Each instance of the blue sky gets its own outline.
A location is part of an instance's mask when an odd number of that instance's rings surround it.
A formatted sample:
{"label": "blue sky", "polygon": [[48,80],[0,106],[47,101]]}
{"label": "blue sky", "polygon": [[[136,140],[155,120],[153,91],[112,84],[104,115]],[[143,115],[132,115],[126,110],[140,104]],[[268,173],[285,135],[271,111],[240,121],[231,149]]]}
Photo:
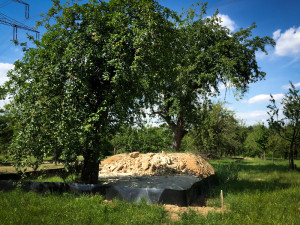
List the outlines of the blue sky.
{"label": "blue sky", "polygon": [[[220,99],[228,102],[227,107],[236,112],[237,117],[243,120],[249,125],[259,122],[265,122],[267,118],[267,106],[270,93],[272,93],[279,102],[288,90],[289,81],[292,81],[296,86],[300,87],[300,15],[299,11],[300,5],[300,0],[209,0],[208,5],[207,16],[211,15],[218,9],[224,25],[231,29],[233,32],[242,27],[244,28],[249,27],[254,21],[258,26],[253,32],[254,35],[273,37],[277,43],[275,48],[267,47],[269,54],[265,55],[259,52],[257,54],[257,60],[261,70],[267,73],[265,80],[250,85],[249,90],[241,100],[236,101],[233,95],[234,90],[228,90],[225,99],[225,88],[222,92]],[[41,13],[46,13],[52,4],[50,0],[22,0],[30,5],[30,16],[29,20],[25,20],[25,6],[16,2],[7,0],[0,0],[0,12],[25,24],[33,28]],[[13,28],[0,24],[0,81],[1,85],[6,79],[6,72],[13,67],[13,62],[23,57],[21,47],[14,46],[11,40],[13,36]],[[192,4],[198,2],[195,0],[160,0],[161,4],[174,10],[180,12],[182,7],[187,8]],[[26,31],[18,29],[18,41],[26,41]],[[39,30],[42,36],[43,30]]]}

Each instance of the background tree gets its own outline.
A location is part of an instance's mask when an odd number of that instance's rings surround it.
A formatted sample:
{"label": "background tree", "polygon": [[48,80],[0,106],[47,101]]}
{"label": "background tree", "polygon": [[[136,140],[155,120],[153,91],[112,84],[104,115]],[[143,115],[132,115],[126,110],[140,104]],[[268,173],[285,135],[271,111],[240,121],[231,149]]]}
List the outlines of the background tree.
{"label": "background tree", "polygon": [[257,144],[259,148],[262,152],[262,157],[264,160],[265,162],[266,158],[266,153],[268,145],[268,141],[269,135],[268,128],[265,127],[264,124],[258,124],[257,127],[257,129],[255,133],[255,141]]}
{"label": "background tree", "polygon": [[[212,153],[219,156],[239,154],[242,147],[242,141],[240,135],[240,125],[239,121],[235,119],[235,115],[232,111],[228,110],[222,102],[218,102],[210,105],[207,110],[202,111],[203,116],[202,123],[196,125],[190,132],[183,140],[183,148],[187,148],[187,144],[191,148],[196,149],[198,152],[207,153],[205,154]],[[195,147],[191,147],[191,143],[187,143],[192,141]]]}
{"label": "background tree", "polygon": [[55,153],[57,158],[67,166],[77,161],[79,154],[84,157],[81,178],[84,183],[98,183],[99,160],[105,155],[108,140],[118,127],[126,121],[130,121],[134,114],[139,112],[143,93],[141,88],[145,83],[145,77],[149,78],[154,74],[149,71],[142,70],[152,57],[151,53],[164,35],[161,31],[168,30],[170,17],[174,14],[169,10],[162,7],[155,1],[151,0],[140,1],[132,0],[96,1],[92,0],[84,4],[72,4],[60,5],[60,1],[56,0],[41,24],[45,26],[46,32],[40,41],[35,41],[36,47],[27,49],[24,58],[15,62],[15,67],[8,75],[10,79],[7,84],[7,94],[12,97],[10,111],[18,122],[18,129],[12,143],[11,152],[17,162],[16,166],[31,166],[36,168],[47,156]]}
{"label": "background tree", "polygon": [[138,151],[142,153],[156,152],[167,151],[170,149],[172,143],[172,139],[170,131],[168,127],[163,125],[159,127],[146,126],[138,127],[122,127],[116,134],[112,139],[111,142],[115,149],[115,153],[119,153],[130,152]]}
{"label": "background tree", "polygon": [[268,113],[270,117],[268,120],[270,127],[271,128],[278,132],[278,133],[284,140],[288,141],[289,145],[289,168],[293,170],[295,169],[294,159],[297,146],[299,145],[300,139],[300,99],[299,90],[290,82],[291,87],[289,89],[288,94],[287,92],[281,102],[283,109],[282,107],[283,118],[279,119],[279,109],[276,104],[275,100],[272,95],[270,100],[271,104],[267,106],[270,110]]}
{"label": "background tree", "polygon": [[288,155],[289,143],[285,140],[280,137],[278,133],[271,129],[270,129],[269,133],[268,144],[268,150],[272,155],[272,161],[274,165],[274,157],[280,157],[286,159],[288,158]]}
{"label": "background tree", "polygon": [[8,149],[12,139],[14,131],[14,123],[13,123],[11,115],[10,115],[3,109],[1,109],[0,112],[0,154],[4,154],[8,153]]}
{"label": "background tree", "polygon": [[246,155],[250,156],[251,157],[260,157],[264,159],[265,160],[266,155],[269,145],[269,129],[263,124],[259,123],[250,127],[249,126],[249,131],[246,139],[244,143],[244,146],[246,151]]}
{"label": "background tree", "polygon": [[255,133],[257,129],[256,126],[253,126],[252,129],[250,129],[246,139],[244,143],[245,153],[245,155],[252,157],[259,156],[261,156],[261,150],[258,145],[256,141],[255,142],[256,135]]}
{"label": "background tree", "polygon": [[[172,32],[172,34],[164,36],[169,39],[160,42],[158,47],[163,52],[168,52],[158,56],[156,64],[151,67],[158,74],[160,79],[155,84],[156,90],[149,93],[152,103],[156,107],[150,107],[153,115],[157,115],[168,124],[174,135],[173,142],[173,150],[179,151],[182,139],[188,132],[192,128],[192,124],[200,124],[199,108],[205,100],[210,97],[219,95],[219,85],[222,84],[233,86],[240,95],[247,91],[249,83],[255,82],[264,78],[265,73],[261,71],[256,62],[255,52],[258,50],[265,52],[265,45],[269,44],[274,45],[274,41],[268,37],[252,37],[252,30],[257,26],[254,24],[246,29],[241,29],[236,32],[231,32],[228,28],[221,26],[221,21],[217,13],[211,17],[206,17],[206,4],[202,4],[198,3],[196,9],[191,9],[185,14],[181,16],[181,20],[173,22],[173,28],[165,32]],[[197,7],[202,6],[199,14]]]}

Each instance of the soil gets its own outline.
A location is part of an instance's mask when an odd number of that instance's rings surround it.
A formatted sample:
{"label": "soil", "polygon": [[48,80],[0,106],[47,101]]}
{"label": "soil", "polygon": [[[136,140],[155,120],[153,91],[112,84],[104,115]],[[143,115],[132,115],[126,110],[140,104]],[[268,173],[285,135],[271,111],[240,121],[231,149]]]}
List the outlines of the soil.
{"label": "soil", "polygon": [[152,153],[142,154],[138,152],[134,152],[129,154],[121,154],[115,155],[101,162],[99,170],[99,177],[133,176],[141,176],[145,175],[156,176],[185,175],[192,175],[198,177],[202,179],[214,174],[214,170],[212,166],[200,156],[190,153]]}
{"label": "soil", "polygon": [[[216,208],[204,206],[196,206],[182,207],[175,205],[164,204],[163,206],[165,209],[169,218],[173,221],[175,221],[180,220],[183,213],[189,213],[191,210],[196,211],[194,212],[198,215],[208,216],[206,215],[210,212],[222,213],[222,208]],[[224,212],[226,212],[231,211],[225,208],[224,207]],[[104,202],[108,203],[112,202],[108,200],[104,200]]]}
{"label": "soil", "polygon": [[187,213],[191,210],[195,211],[197,215],[202,215],[206,216],[209,212],[214,212],[221,213],[222,211],[221,207],[216,209],[212,207],[207,207],[205,206],[201,207],[193,206],[185,207],[181,207],[174,205],[163,205],[168,215],[171,220],[175,221],[180,219],[182,214],[186,212]]}

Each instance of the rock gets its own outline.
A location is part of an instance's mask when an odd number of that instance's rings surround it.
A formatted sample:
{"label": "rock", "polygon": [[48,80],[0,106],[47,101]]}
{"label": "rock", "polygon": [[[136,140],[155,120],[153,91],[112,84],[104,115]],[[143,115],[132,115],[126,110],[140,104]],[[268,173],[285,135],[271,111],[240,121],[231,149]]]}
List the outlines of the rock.
{"label": "rock", "polygon": [[186,164],[185,163],[181,161],[179,164],[179,168],[180,170],[184,170],[186,168]]}
{"label": "rock", "polygon": [[140,168],[142,165],[142,163],[140,161],[136,163],[134,167],[136,169]]}
{"label": "rock", "polygon": [[115,170],[117,171],[121,171],[124,167],[125,166],[121,165]]}
{"label": "rock", "polygon": [[143,170],[147,170],[149,167],[149,163],[147,161],[143,161],[142,164],[142,168]]}
{"label": "rock", "polygon": [[128,155],[132,158],[136,158],[139,157],[139,152],[133,152]]}

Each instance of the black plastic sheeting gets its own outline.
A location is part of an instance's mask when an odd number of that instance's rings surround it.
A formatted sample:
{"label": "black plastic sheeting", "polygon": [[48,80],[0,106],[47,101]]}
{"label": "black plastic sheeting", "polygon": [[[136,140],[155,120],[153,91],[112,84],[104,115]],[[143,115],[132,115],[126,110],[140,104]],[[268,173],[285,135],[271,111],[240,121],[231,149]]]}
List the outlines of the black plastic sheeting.
{"label": "black plastic sheeting", "polygon": [[[44,192],[48,191],[58,193],[68,192],[76,194],[99,194],[104,196],[108,201],[117,198],[129,202],[135,202],[139,203],[142,199],[146,200],[148,204],[162,203],[167,204],[171,204],[181,206],[195,205],[199,198],[206,193],[216,182],[214,175],[194,183],[190,187],[183,189],[178,189],[147,187],[128,187],[116,184],[108,184],[104,185],[94,184],[65,183],[53,182],[20,182],[19,185],[24,191],[31,191]],[[16,181],[10,180],[0,180],[0,190],[7,191],[15,189],[17,185]],[[180,177],[176,178],[180,180]]]}

